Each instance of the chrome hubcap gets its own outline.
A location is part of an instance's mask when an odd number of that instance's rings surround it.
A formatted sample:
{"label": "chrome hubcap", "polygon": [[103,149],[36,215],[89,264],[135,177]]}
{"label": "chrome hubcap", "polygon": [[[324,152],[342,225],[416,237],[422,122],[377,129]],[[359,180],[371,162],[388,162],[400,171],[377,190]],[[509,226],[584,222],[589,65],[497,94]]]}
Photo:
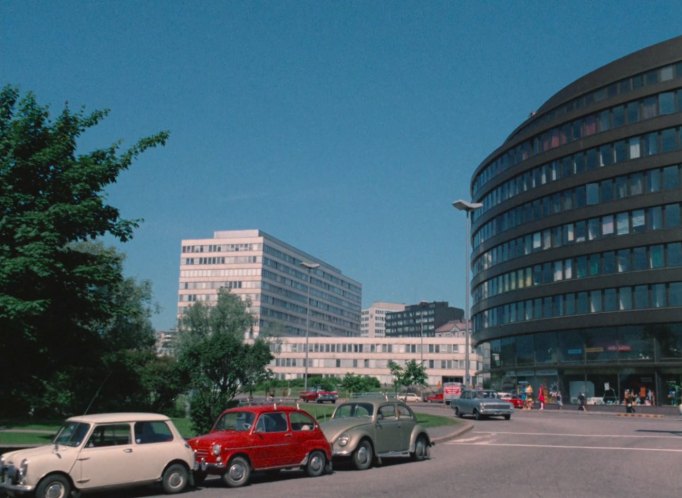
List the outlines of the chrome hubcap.
{"label": "chrome hubcap", "polygon": [[233,465],[230,467],[229,474],[230,476],[233,480],[238,481],[244,477],[245,471],[242,465]]}

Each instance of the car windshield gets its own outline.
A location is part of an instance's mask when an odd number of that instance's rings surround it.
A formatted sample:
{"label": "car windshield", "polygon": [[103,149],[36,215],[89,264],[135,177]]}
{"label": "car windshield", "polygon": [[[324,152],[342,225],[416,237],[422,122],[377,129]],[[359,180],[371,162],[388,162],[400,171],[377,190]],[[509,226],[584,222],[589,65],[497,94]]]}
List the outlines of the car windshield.
{"label": "car windshield", "polygon": [[213,429],[215,431],[248,431],[251,427],[255,418],[253,413],[249,412],[243,412],[240,411],[236,412],[232,412],[224,413],[217,421]]}
{"label": "car windshield", "polygon": [[356,403],[346,403],[339,406],[334,413],[333,418],[336,419],[341,418],[372,417],[373,413],[373,405],[369,403],[363,403],[360,402]]}
{"label": "car windshield", "polygon": [[85,423],[67,422],[59,430],[54,440],[54,444],[75,447],[79,446],[83,441],[89,430],[90,425]]}

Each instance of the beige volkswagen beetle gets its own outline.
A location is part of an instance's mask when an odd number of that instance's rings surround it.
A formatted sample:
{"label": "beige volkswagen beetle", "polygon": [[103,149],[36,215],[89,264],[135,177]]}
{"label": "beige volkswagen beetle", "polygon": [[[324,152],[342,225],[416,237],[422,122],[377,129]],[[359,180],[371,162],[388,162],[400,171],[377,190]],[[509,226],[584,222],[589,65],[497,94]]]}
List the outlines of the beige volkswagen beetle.
{"label": "beige volkswagen beetle", "polygon": [[422,460],[429,457],[429,449],[432,443],[426,429],[418,422],[414,413],[404,402],[394,399],[378,397],[374,398],[360,398],[338,405],[329,421],[321,423],[321,427],[332,447],[333,459],[349,458],[356,469],[363,470],[369,468],[375,462],[380,463],[382,458],[410,457],[414,460]]}
{"label": "beige volkswagen beetle", "polygon": [[194,453],[167,416],[148,413],[109,413],[68,418],[59,431],[52,444],[3,454],[0,458],[0,493],[19,494],[34,493],[37,498],[68,498],[72,491],[88,491],[97,489],[126,487],[160,483],[166,493],[179,493],[187,487],[195,464]]}

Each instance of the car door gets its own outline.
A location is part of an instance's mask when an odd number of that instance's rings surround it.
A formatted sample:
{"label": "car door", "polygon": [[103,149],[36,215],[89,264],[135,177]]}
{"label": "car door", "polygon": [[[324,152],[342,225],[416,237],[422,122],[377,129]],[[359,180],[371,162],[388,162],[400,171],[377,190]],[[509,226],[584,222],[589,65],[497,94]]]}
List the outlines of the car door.
{"label": "car door", "polygon": [[410,408],[404,404],[398,403],[397,406],[397,414],[400,425],[400,443],[397,451],[405,452],[409,450],[412,433],[417,422],[414,414]]}
{"label": "car door", "polygon": [[399,451],[401,436],[401,425],[397,416],[397,412],[395,403],[385,403],[380,406],[377,413],[376,432],[376,439],[375,443],[377,454]]}
{"label": "car door", "polygon": [[96,425],[78,457],[77,485],[83,489],[87,489],[131,483],[151,479],[144,476],[145,468],[142,455],[134,450],[132,442],[130,423],[116,423],[114,424],[102,424]]}
{"label": "car door", "polygon": [[289,413],[290,426],[292,431],[291,454],[291,464],[295,464],[300,463],[307,454],[314,447],[319,445],[320,434],[315,429],[316,424],[314,419],[306,413],[293,411]]}
{"label": "car door", "polygon": [[269,412],[261,414],[256,424],[254,435],[254,443],[252,463],[256,469],[291,465],[292,457],[292,439],[293,435],[287,424],[287,416],[282,412]]}

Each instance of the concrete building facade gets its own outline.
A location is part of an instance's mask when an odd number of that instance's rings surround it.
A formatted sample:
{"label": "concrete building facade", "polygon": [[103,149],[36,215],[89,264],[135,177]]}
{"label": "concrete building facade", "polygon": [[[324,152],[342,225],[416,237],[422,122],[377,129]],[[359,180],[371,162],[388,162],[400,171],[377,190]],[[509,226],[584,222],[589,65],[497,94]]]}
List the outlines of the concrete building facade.
{"label": "concrete building facade", "polygon": [[578,79],[550,98],[477,167],[471,182],[472,201],[484,205],[473,212],[471,269],[473,339],[476,344],[489,346],[488,370],[496,387],[506,390],[526,383],[561,392],[565,401],[574,401],[580,391],[596,398],[622,399],[625,389],[634,390],[643,402],[679,403],[682,363],[682,36],[628,55]]}
{"label": "concrete building facade", "polygon": [[386,337],[431,337],[435,335],[436,329],[450,321],[457,320],[462,320],[465,312],[461,309],[450,307],[447,302],[420,302],[419,304],[407,305],[403,311],[390,312],[386,314]]}
{"label": "concrete building facade", "polygon": [[184,311],[195,302],[216,303],[219,289],[227,289],[249,303],[249,310],[256,318],[253,329],[247,333],[247,338],[254,338],[262,334],[268,335],[305,336],[307,330],[308,336],[359,336],[362,287],[360,283],[346,276],[337,268],[259,230],[215,231],[212,238],[182,240],[181,247],[178,304],[178,319],[182,317]]}
{"label": "concrete building facade", "polygon": [[368,308],[362,310],[361,319],[361,337],[385,337],[385,328],[386,314],[390,312],[403,311],[407,305],[403,304],[384,302],[375,302]]}

